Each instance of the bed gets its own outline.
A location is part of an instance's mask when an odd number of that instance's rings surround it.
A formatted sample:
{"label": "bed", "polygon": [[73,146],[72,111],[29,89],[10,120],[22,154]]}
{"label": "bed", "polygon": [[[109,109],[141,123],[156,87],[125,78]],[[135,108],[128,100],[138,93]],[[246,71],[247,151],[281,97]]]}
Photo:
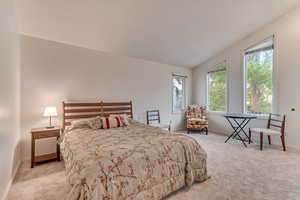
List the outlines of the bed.
{"label": "bed", "polygon": [[65,162],[67,180],[71,187],[67,200],[158,200],[183,187],[192,185],[195,182],[204,182],[207,178],[206,157],[206,153],[199,144],[199,143],[192,138],[183,134],[170,133],[155,127],[148,126],[132,120],[130,125],[124,127],[107,129],[100,129],[94,130],[86,127],[72,130],[67,129],[71,124],[70,120],[100,116],[108,116],[112,114],[127,114],[132,118],[133,114],[132,109],[132,102],[100,102],[98,103],[63,103],[63,129],[65,129],[61,139],[61,147],[63,158]]}

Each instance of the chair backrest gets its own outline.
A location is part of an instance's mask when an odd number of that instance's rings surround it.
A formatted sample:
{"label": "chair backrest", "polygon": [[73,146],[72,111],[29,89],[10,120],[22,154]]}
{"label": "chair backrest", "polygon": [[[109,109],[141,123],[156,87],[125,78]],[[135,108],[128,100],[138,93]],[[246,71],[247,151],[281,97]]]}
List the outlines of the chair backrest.
{"label": "chair backrest", "polygon": [[286,115],[281,116],[280,114],[274,114],[270,113],[269,115],[267,127],[269,129],[273,127],[275,128],[279,128],[282,135],[286,134],[285,133],[285,127],[286,119]]}
{"label": "chair backrest", "polygon": [[160,123],[160,114],[159,110],[151,110],[147,111],[147,123],[148,125],[154,122],[158,123],[159,125]]}
{"label": "chair backrest", "polygon": [[202,118],[206,116],[206,110],[205,106],[193,105],[189,105],[187,108],[185,115],[186,115],[186,118]]}

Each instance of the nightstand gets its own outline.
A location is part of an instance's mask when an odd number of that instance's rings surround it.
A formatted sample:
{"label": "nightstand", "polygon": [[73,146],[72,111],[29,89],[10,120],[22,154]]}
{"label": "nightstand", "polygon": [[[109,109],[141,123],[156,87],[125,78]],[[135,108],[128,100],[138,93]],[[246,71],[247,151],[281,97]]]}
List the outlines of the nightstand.
{"label": "nightstand", "polygon": [[[35,128],[31,130],[32,139],[31,154],[31,168],[33,168],[36,163],[46,161],[55,159],[58,161],[60,161],[60,147],[58,143],[58,138],[59,140],[61,130],[60,127],[56,127],[52,128]],[[48,154],[36,156],[35,153],[35,144],[37,139],[50,138],[51,138],[54,137],[57,139],[57,152],[55,153]]]}

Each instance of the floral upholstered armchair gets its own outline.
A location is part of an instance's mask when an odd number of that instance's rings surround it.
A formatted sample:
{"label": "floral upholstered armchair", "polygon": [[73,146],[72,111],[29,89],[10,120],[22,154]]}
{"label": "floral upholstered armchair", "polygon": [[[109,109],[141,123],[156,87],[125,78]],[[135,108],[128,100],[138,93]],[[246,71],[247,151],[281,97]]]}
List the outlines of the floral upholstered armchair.
{"label": "floral upholstered armchair", "polygon": [[207,136],[208,132],[208,121],[206,115],[207,114],[205,106],[194,105],[190,105],[189,107],[188,105],[185,115],[186,115],[186,119],[187,129],[188,133],[193,130],[197,130],[201,132],[205,132]]}

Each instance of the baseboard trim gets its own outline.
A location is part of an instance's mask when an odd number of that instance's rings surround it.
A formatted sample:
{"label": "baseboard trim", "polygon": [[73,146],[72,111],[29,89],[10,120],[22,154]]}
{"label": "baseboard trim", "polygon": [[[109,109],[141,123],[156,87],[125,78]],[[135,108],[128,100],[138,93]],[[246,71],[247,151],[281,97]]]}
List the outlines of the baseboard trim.
{"label": "baseboard trim", "polygon": [[4,196],[3,194],[2,200],[6,200],[7,197],[10,189],[14,180],[19,169],[21,165],[22,161],[20,161],[22,160],[18,161],[16,168],[14,170],[13,175],[10,180],[6,187],[5,191],[4,192]]}

